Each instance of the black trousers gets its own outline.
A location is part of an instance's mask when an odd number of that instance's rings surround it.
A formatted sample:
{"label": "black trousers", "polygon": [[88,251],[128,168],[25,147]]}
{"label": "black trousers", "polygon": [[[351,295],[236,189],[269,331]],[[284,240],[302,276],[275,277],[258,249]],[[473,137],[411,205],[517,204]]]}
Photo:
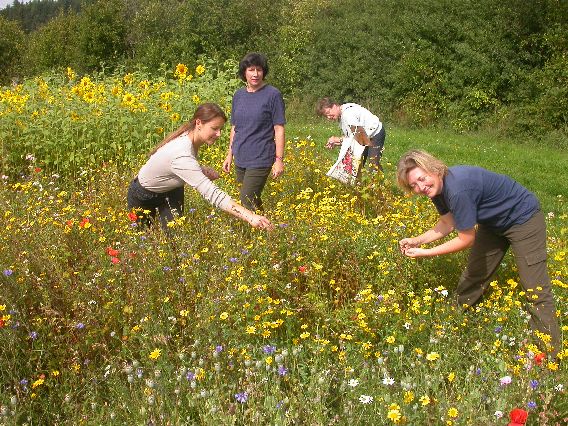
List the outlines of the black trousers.
{"label": "black trousers", "polygon": [[363,167],[368,159],[370,166],[376,169],[383,171],[383,169],[380,163],[382,156],[386,135],[384,124],[380,132],[372,138],[370,140],[372,145],[367,147],[366,148],[363,154]]}
{"label": "black trousers", "polygon": [[174,219],[174,212],[181,216],[184,209],[184,187],[179,187],[164,193],[157,193],[144,188],[139,182],[137,177],[131,181],[129,186],[127,195],[128,209],[141,209],[150,211],[147,215],[143,214],[138,214],[139,218],[138,222],[142,225],[149,226],[156,219],[156,215],[158,215],[162,229],[167,229],[167,223]]}

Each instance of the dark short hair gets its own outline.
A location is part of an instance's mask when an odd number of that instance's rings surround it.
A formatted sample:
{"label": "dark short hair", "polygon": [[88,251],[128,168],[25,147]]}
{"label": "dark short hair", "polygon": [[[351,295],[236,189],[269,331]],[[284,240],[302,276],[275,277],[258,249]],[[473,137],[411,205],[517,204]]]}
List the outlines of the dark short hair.
{"label": "dark short hair", "polygon": [[335,105],[339,105],[337,102],[328,97],[324,97],[324,98],[319,99],[316,105],[316,113],[318,116],[322,116],[324,114],[324,110],[332,107]]}
{"label": "dark short hair", "polygon": [[246,81],[246,77],[245,75],[246,69],[252,66],[258,66],[262,68],[263,72],[263,79],[267,76],[269,71],[268,62],[266,56],[260,53],[252,52],[244,56],[242,60],[240,61],[239,66],[238,74],[240,78],[244,81]]}

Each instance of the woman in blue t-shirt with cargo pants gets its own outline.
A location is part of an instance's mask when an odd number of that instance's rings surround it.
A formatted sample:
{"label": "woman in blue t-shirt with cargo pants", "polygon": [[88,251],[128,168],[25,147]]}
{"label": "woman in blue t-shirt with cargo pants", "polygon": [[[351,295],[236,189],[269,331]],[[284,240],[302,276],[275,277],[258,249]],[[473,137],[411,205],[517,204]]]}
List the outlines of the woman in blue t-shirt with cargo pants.
{"label": "woman in blue t-shirt with cargo pants", "polygon": [[263,210],[261,194],[270,173],[275,178],[281,175],[284,169],[285,126],[285,107],[281,93],[274,87],[265,83],[264,79],[268,73],[268,64],[265,56],[258,53],[249,53],[241,61],[239,65],[239,75],[246,83],[246,87],[240,89],[234,94],[231,112],[231,122],[230,143],[226,158],[223,164],[223,170],[228,173],[234,158],[237,181],[240,185],[240,200],[243,206],[253,211]]}
{"label": "woman in blue t-shirt with cargo pants", "polygon": [[[488,288],[492,274],[496,271],[509,247],[513,249],[522,287],[533,296],[528,298],[531,328],[551,336],[546,349],[554,357],[561,348],[562,344],[550,279],[547,271],[546,232],[545,220],[538,201],[533,193],[509,177],[486,170],[480,167],[466,166],[447,167],[442,161],[423,151],[413,150],[404,154],[398,162],[397,175],[398,182],[401,189],[430,197],[441,217],[433,228],[418,236],[399,240],[401,252],[411,258],[428,257],[457,252],[471,247],[467,267],[460,278],[456,291],[456,301],[459,306],[472,306],[480,301],[484,292]],[[420,247],[449,235],[453,230],[457,231],[457,237],[430,248]]]}

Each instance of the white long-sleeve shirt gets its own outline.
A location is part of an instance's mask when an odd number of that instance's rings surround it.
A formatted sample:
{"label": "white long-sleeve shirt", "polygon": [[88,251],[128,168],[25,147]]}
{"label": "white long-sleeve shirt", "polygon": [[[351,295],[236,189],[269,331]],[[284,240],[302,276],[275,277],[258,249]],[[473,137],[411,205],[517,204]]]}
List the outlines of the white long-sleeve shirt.
{"label": "white long-sleeve shirt", "polygon": [[371,138],[380,132],[382,128],[382,123],[378,117],[365,108],[355,103],[347,103],[340,106],[341,111],[340,126],[342,131],[345,136],[353,136],[350,126],[363,126],[368,137]]}
{"label": "white long-sleeve shirt", "polygon": [[192,142],[187,133],[185,133],[167,143],[156,151],[142,167],[138,175],[139,182],[144,188],[157,193],[163,193],[182,186],[186,183],[200,193],[205,199],[216,207],[226,210],[232,200],[230,196],[215,185],[210,179],[205,176],[197,159]]}

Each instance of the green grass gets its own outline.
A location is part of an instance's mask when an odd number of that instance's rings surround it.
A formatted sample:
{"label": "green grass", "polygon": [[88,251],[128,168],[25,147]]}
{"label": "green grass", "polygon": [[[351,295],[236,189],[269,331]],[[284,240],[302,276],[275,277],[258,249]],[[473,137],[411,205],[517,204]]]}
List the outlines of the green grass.
{"label": "green grass", "polygon": [[[559,212],[565,210],[568,196],[568,153],[545,146],[529,145],[525,142],[520,143],[509,139],[498,139],[493,136],[484,134],[459,134],[449,130],[392,128],[385,122],[387,133],[383,157],[387,173],[387,178],[395,182],[396,164],[401,155],[409,149],[424,149],[446,162],[449,166],[463,164],[480,166],[498,173],[509,175],[537,195],[545,212]],[[311,135],[316,142],[323,146],[329,136],[342,134],[338,125],[323,119],[314,117],[313,119],[303,119],[287,124],[287,137]],[[332,151],[324,155],[333,159],[338,151]]]}

